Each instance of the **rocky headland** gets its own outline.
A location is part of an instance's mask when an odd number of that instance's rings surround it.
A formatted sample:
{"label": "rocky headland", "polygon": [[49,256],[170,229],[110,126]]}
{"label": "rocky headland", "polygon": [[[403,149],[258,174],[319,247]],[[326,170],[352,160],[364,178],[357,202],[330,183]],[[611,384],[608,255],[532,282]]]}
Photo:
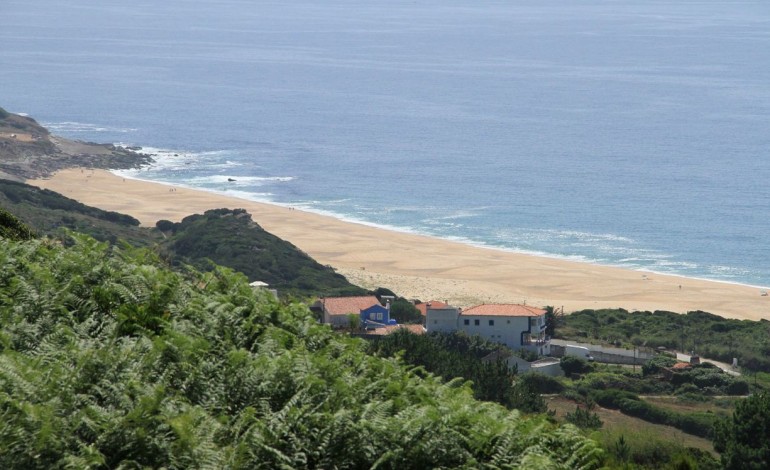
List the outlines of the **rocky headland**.
{"label": "rocky headland", "polygon": [[151,157],[134,149],[107,144],[99,144],[72,140],[50,134],[50,132],[30,117],[9,113],[0,107],[0,178],[18,181],[48,177],[57,171],[66,168],[80,167],[106,169],[121,169],[136,168],[153,162]]}

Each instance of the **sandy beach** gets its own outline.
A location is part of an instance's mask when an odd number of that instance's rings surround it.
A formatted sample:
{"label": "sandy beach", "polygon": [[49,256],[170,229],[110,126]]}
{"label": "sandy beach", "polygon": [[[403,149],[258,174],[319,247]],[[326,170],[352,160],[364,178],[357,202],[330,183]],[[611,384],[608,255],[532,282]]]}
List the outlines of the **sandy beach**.
{"label": "sandy beach", "polygon": [[123,178],[103,170],[70,169],[59,172],[49,179],[32,180],[27,183],[55,191],[89,205],[132,215],[148,227],[160,220],[178,221],[188,215],[216,208],[245,208],[264,229],[294,244],[321,263],[332,266],[354,283],[366,287],[386,287],[407,298],[448,301],[458,307],[483,303],[524,303],[537,306],[553,305],[568,312],[586,308],[624,308],[630,310],[666,310],[683,313],[693,310],[703,310],[727,317],[756,320],[770,317],[770,297],[761,295],[761,288],[636,271],[489,249],[428,237],[385,230],[280,206],[255,202],[212,193]]}

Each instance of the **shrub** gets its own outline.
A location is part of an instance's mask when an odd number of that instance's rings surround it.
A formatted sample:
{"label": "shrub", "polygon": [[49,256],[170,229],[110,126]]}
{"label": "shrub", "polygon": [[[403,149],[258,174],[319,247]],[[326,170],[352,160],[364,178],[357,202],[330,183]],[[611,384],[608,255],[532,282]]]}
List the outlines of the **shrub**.
{"label": "shrub", "polygon": [[560,365],[566,376],[571,376],[574,374],[580,374],[588,372],[592,370],[592,368],[585,360],[572,356],[563,356],[560,361]]}
{"label": "shrub", "polygon": [[558,378],[550,376],[537,372],[527,372],[519,376],[523,379],[532,384],[537,391],[542,394],[555,394],[560,393],[564,390],[565,386]]}
{"label": "shrub", "polygon": [[568,413],[565,415],[565,419],[576,426],[583,429],[597,429],[602,427],[603,423],[597,414],[591,411],[588,407],[582,408],[577,405],[575,411],[572,413]]}
{"label": "shrub", "polygon": [[721,460],[725,469],[766,469],[770,463],[770,394],[756,394],[738,402],[732,417],[720,420],[715,427],[714,445],[716,450],[721,453]]}
{"label": "shrub", "polygon": [[534,383],[530,378],[535,374],[523,374],[516,382],[510,391],[509,400],[511,407],[519,410],[525,413],[543,413],[547,411],[547,406],[544,400],[540,395]]}
{"label": "shrub", "polygon": [[672,366],[678,362],[680,362],[675,359],[667,355],[658,355],[646,362],[642,367],[642,372],[643,376],[647,376],[656,374],[660,372],[663,368],[667,368]]}

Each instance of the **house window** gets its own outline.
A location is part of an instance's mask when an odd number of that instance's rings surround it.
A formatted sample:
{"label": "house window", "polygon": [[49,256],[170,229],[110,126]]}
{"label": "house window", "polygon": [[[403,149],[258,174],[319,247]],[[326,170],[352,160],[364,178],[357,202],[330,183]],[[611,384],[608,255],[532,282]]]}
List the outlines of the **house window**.
{"label": "house window", "polygon": [[434,320],[434,324],[437,324],[437,320]]}
{"label": "house window", "polygon": [[474,321],[474,325],[477,326],[481,325],[480,324],[480,320],[479,319],[475,319]]}
{"label": "house window", "polygon": [[507,324],[510,324],[511,322],[510,318],[508,321],[507,319]]}
{"label": "house window", "polygon": [[489,326],[494,326],[494,320],[489,320]]}
{"label": "house window", "polygon": [[536,327],[537,325],[537,318],[530,318],[530,326],[532,327]]}
{"label": "house window", "polygon": [[464,325],[468,326],[470,324],[470,320],[468,319],[464,319]]}
{"label": "house window", "polygon": [[382,320],[383,318],[383,314],[382,312],[378,312],[377,314],[377,318],[378,320]]}

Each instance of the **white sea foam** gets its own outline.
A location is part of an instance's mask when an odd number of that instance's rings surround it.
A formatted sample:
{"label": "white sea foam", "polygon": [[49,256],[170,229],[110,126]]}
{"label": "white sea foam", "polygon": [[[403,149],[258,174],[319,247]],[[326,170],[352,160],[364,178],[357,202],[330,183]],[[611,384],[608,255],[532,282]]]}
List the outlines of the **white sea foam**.
{"label": "white sea foam", "polygon": [[100,132],[123,133],[130,133],[138,130],[135,128],[124,128],[107,126],[88,123],[84,123],[68,121],[62,122],[45,122],[41,124],[55,134],[60,133],[77,133],[86,132],[91,133]]}

